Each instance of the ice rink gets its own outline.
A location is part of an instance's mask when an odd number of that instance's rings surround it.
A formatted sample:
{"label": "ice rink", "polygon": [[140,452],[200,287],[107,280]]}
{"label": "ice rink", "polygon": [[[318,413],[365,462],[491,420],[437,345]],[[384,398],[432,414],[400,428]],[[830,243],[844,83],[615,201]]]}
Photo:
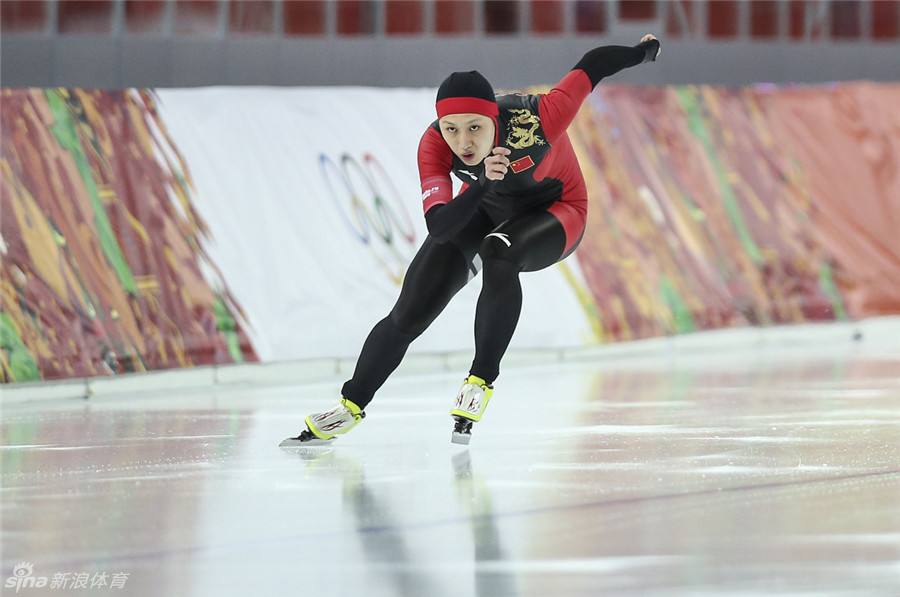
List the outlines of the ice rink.
{"label": "ice rink", "polygon": [[298,386],[244,384],[90,399],[5,401],[2,416],[2,579],[7,580],[18,562],[32,563],[32,578],[70,573],[118,575],[122,589],[3,588],[4,595],[119,594],[158,596],[299,595],[462,597],[605,595],[900,595],[900,345],[850,340],[849,335],[794,344],[777,339],[749,347],[611,355],[591,361],[504,369],[491,405],[468,448],[451,445],[448,409],[464,373],[394,377],[369,408],[366,421],[331,447],[279,450],[278,441],[301,430],[306,413],[331,407],[342,378]]}

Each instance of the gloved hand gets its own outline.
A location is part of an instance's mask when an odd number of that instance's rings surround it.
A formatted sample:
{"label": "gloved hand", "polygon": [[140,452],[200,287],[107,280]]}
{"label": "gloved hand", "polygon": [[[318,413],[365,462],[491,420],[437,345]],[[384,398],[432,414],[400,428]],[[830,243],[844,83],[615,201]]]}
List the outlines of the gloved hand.
{"label": "gloved hand", "polygon": [[661,45],[658,39],[652,34],[649,33],[644,35],[641,39],[641,44],[649,45],[651,44],[645,44],[645,42],[656,41],[656,52],[647,58],[645,58],[644,62],[648,61],[654,61],[658,58],[661,53]]}

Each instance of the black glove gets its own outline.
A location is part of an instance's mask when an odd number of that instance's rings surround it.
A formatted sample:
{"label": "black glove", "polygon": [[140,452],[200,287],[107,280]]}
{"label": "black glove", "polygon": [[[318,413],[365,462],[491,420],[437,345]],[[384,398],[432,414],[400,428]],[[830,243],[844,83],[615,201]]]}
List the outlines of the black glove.
{"label": "black glove", "polygon": [[659,54],[661,47],[661,43],[656,39],[649,40],[639,43],[637,47],[644,49],[644,58],[642,64],[651,61],[655,61]]}

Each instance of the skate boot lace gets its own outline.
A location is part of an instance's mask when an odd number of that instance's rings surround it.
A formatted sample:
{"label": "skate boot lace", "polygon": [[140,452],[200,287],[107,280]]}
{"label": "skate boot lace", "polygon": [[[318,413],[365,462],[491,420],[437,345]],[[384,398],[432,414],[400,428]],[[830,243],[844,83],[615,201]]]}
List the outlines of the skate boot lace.
{"label": "skate boot lace", "polygon": [[315,423],[317,428],[323,432],[333,432],[364,418],[366,413],[363,411],[355,414],[342,404],[337,407],[329,411],[313,416],[312,419]]}
{"label": "skate boot lace", "polygon": [[473,413],[478,413],[481,407],[482,400],[485,394],[484,388],[479,385],[471,383],[466,383],[461,389],[456,402],[456,408],[462,410]]}

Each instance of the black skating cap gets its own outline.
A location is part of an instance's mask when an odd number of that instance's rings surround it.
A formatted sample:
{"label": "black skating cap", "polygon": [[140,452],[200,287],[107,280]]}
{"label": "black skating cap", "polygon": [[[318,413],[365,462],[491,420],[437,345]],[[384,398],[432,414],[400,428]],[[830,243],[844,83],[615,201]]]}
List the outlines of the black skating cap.
{"label": "black skating cap", "polygon": [[464,72],[454,72],[443,81],[438,89],[436,106],[439,119],[447,114],[461,113],[474,113],[496,118],[499,113],[493,88],[486,78],[477,71]]}

